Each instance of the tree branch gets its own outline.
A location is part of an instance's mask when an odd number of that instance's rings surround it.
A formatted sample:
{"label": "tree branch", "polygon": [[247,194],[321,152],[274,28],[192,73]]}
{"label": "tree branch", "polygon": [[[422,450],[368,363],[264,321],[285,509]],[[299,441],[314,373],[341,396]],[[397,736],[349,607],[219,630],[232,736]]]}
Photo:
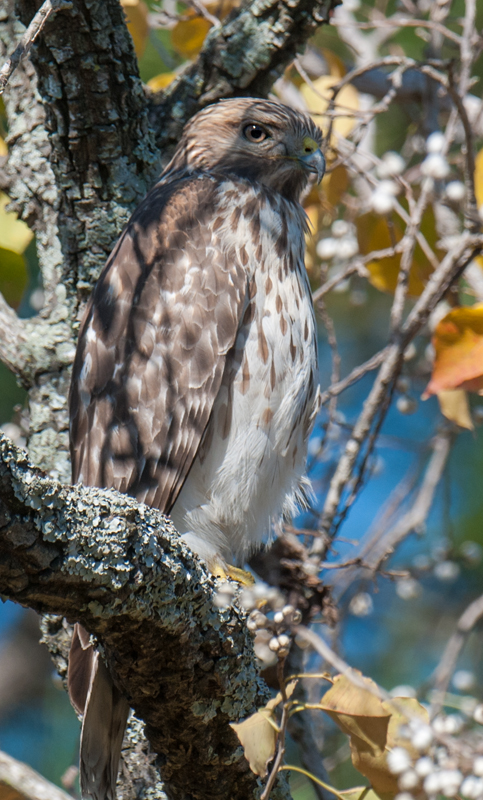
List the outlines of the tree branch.
{"label": "tree branch", "polygon": [[156,131],[156,142],[161,149],[171,148],[177,143],[182,127],[192,115],[203,107],[221,98],[232,96],[266,96],[275,81],[320,25],[329,21],[330,13],[342,0],[259,0],[249,3],[245,3],[230,15],[223,25],[211,30],[196,62],[185,70],[180,77],[163,92],[152,97],[151,122]]}
{"label": "tree branch", "polygon": [[[255,707],[267,701],[266,689],[258,677],[251,640],[242,613],[234,607],[221,611],[213,604],[215,585],[196,558],[183,544],[165,516],[113,491],[62,486],[31,466],[24,452],[16,448],[2,435],[0,441],[0,582],[3,596],[41,612],[57,613],[81,622],[97,637],[113,677],[136,712],[146,722],[146,734],[154,751],[162,756],[162,772],[169,798],[177,800],[185,797],[242,800],[256,796],[258,779],[251,773],[229,723],[251,714]],[[288,798],[287,791],[281,787],[273,797]]]}
{"label": "tree branch", "polygon": [[67,7],[71,4],[69,0],[46,0],[35,15],[21,39],[10,57],[9,57],[0,71],[0,94],[2,94],[11,76],[20,62],[28,53],[33,43],[41,32],[50,15],[57,10],[63,7]]}
{"label": "tree branch", "polygon": [[457,663],[458,658],[471,632],[483,616],[483,594],[468,606],[460,617],[455,630],[448,641],[442,657],[432,676],[435,691],[431,709],[433,716],[437,714],[441,708],[448,686]]}
{"label": "tree branch", "polygon": [[313,555],[324,555],[327,547],[326,535],[334,535],[342,518],[354,500],[358,486],[352,490],[345,502],[344,510],[340,513],[339,508],[342,497],[351,478],[364,443],[369,435],[374,424],[379,425],[384,417],[387,406],[388,395],[399,372],[401,362],[405,349],[427,320],[432,310],[441,299],[449,287],[462,273],[467,265],[481,249],[483,240],[481,236],[462,235],[455,249],[446,255],[437,270],[433,273],[424,290],[403,324],[393,342],[387,349],[379,372],[338,464],[326,497],[319,528],[321,535],[314,543],[312,550]]}
{"label": "tree branch", "polygon": [[28,800],[72,800],[72,796],[68,794],[53,784],[27,765],[0,751],[0,785],[3,784],[15,790]]}

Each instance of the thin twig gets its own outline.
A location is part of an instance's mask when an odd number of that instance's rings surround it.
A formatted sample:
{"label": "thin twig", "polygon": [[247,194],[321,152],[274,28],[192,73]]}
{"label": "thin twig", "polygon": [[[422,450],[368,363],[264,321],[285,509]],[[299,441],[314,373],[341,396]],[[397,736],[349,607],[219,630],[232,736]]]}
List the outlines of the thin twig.
{"label": "thin twig", "polygon": [[45,1],[35,15],[20,40],[12,54],[7,60],[0,71],[0,96],[4,91],[6,86],[10,78],[22,59],[27,55],[32,45],[40,33],[51,14],[65,8],[70,8],[72,4],[69,0],[45,0]]}
{"label": "thin twig", "polygon": [[28,800],[72,800],[72,796],[53,784],[37,772],[27,765],[0,751],[0,783],[10,787]]}
{"label": "thin twig", "polygon": [[285,659],[279,659],[277,666],[277,673],[278,681],[282,698],[282,712],[280,726],[277,739],[277,751],[273,765],[270,774],[263,792],[260,797],[260,800],[268,800],[282,763],[285,752],[285,741],[288,719],[288,700],[284,675],[284,667]]}
{"label": "thin twig", "polygon": [[376,369],[382,364],[389,351],[389,346],[387,346],[380,351],[365,362],[352,370],[346,378],[331,386],[321,394],[321,405],[325,405],[330,400],[331,396],[340,394],[367,374],[367,373]]}
{"label": "thin twig", "polygon": [[[395,14],[390,18],[382,20],[374,20],[370,22],[355,22],[355,26],[360,30],[368,30],[376,28],[393,28],[396,30],[403,27],[428,28],[436,31],[457,44],[460,45],[462,37],[452,31],[444,26],[435,22],[426,20],[413,20]],[[343,24],[335,18],[331,21],[331,26],[339,27]]]}
{"label": "thin twig", "polygon": [[210,13],[204,4],[199,0],[189,0],[189,4],[203,17],[210,22],[213,27],[217,27],[221,25],[220,19]]}
{"label": "thin twig", "polygon": [[422,294],[405,321],[393,343],[387,348],[380,370],[348,441],[344,452],[339,461],[328,491],[323,509],[319,528],[321,535],[313,544],[313,555],[320,555],[324,554],[326,537],[331,531],[339,506],[343,491],[349,483],[363,444],[370,434],[376,416],[381,424],[381,410],[399,372],[404,351],[412,339],[425,323],[433,309],[450,286],[483,245],[483,236],[462,236],[458,246],[446,255],[438,269],[431,276]]}
{"label": "thin twig", "polygon": [[[427,518],[434,501],[434,497],[443,475],[451,449],[453,434],[449,427],[434,438],[432,445],[432,453],[427,465],[422,482],[411,508],[390,528],[380,525],[362,541],[352,565],[347,562],[352,568],[336,579],[335,593],[338,598],[359,578],[362,570],[368,572],[373,575],[387,558],[406,537],[423,525]],[[408,480],[406,475],[403,483],[407,487]],[[340,566],[332,562],[331,566],[335,567]]]}
{"label": "thin twig", "polygon": [[360,274],[360,268],[358,264],[348,266],[345,270],[337,275],[329,281],[327,281],[320,286],[313,294],[313,300],[314,304],[317,304],[319,300],[323,297],[340,283],[346,280],[354,274]]}
{"label": "thin twig", "polygon": [[471,631],[483,616],[483,594],[467,607],[459,619],[457,624],[456,629],[448,641],[441,660],[433,674],[432,681],[435,687],[434,700],[432,704],[432,714],[438,713],[450,680],[455,668],[459,656]]}

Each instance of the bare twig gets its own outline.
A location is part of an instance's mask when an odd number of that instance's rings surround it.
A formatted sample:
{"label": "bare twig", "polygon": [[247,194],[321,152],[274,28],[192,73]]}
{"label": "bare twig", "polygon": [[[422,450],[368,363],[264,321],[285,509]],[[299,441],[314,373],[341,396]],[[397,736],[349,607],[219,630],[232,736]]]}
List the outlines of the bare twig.
{"label": "bare twig", "polygon": [[316,652],[342,675],[346,675],[355,686],[371,693],[379,699],[388,701],[394,704],[393,698],[383,689],[372,682],[370,683],[359,675],[352,667],[333,651],[325,641],[311,630],[301,625],[295,628],[295,632],[296,636],[302,639],[312,646]]}
{"label": "bare twig", "polygon": [[35,15],[16,47],[12,54],[7,60],[0,71],[0,95],[2,94],[10,78],[20,62],[27,54],[49,18],[52,14],[64,8],[70,8],[72,4],[70,0],[45,0],[45,1]]}
{"label": "bare twig", "polygon": [[195,10],[208,21],[210,22],[213,27],[217,27],[221,25],[221,22],[219,18],[211,14],[204,4],[199,0],[189,0],[190,5],[192,5]]}
{"label": "bare twig", "polygon": [[[395,14],[387,19],[374,20],[369,22],[354,22],[355,26],[360,30],[369,30],[377,28],[387,28],[397,30],[403,27],[428,28],[436,31],[440,33],[445,37],[459,45],[460,45],[462,37],[439,23],[432,21],[416,19],[411,19]],[[336,18],[331,21],[332,26],[341,27],[344,23]]]}
{"label": "bare twig", "polygon": [[336,286],[350,277],[355,274],[361,274],[362,270],[362,266],[358,263],[349,266],[343,271],[330,280],[322,284],[313,294],[313,301],[315,305],[316,303]]}
{"label": "bare twig", "polygon": [[282,712],[280,726],[277,739],[277,750],[274,762],[264,790],[260,797],[260,800],[269,800],[270,795],[282,763],[285,752],[285,741],[288,719],[288,702],[284,672],[284,667],[285,659],[279,659],[277,666],[277,673],[280,690],[282,697]]}
{"label": "bare twig", "polygon": [[332,530],[342,495],[352,476],[355,465],[365,441],[370,435],[373,424],[377,417],[379,426],[384,413],[383,408],[399,371],[404,351],[411,340],[422,327],[432,310],[442,297],[449,286],[463,271],[466,266],[483,245],[483,236],[462,236],[456,248],[448,253],[437,270],[432,275],[422,294],[395,338],[394,343],[387,348],[380,370],[353,430],[352,434],[346,445],[345,451],[339,461],[326,498],[320,524],[321,537],[314,542],[313,555],[320,555],[326,551],[325,538]]}
{"label": "bare twig", "polygon": [[[386,526],[380,525],[362,541],[355,557],[344,564],[340,564],[332,562],[328,565],[324,563],[323,568],[352,567],[339,576],[334,584],[335,594],[338,598],[360,577],[361,572],[372,575],[378,570],[386,559],[407,536],[422,526],[426,520],[433,503],[436,490],[440,483],[450,453],[453,435],[448,427],[435,437],[432,444],[432,454],[427,465],[423,479],[412,507],[388,530]],[[407,476],[402,484],[407,488],[408,481]]]}
{"label": "bare twig", "polygon": [[432,681],[436,690],[434,699],[432,705],[432,714],[438,713],[460,654],[471,631],[483,616],[483,594],[467,607],[459,619],[455,630],[448,642],[440,662],[433,674]]}
{"label": "bare twig", "polygon": [[369,372],[378,368],[383,362],[389,351],[388,345],[365,362],[352,370],[346,378],[331,386],[327,390],[321,394],[321,405],[325,405],[333,395],[337,395],[344,391],[363,377]]}
{"label": "bare twig", "polygon": [[0,751],[0,783],[10,787],[20,794],[28,800],[72,800],[72,796],[68,794],[58,787],[46,779],[26,764],[19,761],[2,751]]}
{"label": "bare twig", "polygon": [[454,434],[447,428],[434,438],[433,445],[433,452],[428,464],[415,501],[411,509],[384,535],[379,543],[375,543],[364,552],[359,553],[369,568],[375,571],[387,557],[407,535],[421,526],[426,520],[434,500],[434,495],[443,475],[451,449]]}

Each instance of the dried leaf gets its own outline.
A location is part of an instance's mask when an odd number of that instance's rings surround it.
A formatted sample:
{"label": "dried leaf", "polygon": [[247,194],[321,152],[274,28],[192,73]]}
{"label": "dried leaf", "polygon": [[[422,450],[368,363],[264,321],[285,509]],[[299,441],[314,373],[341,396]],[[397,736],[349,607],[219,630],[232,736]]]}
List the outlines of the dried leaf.
{"label": "dried leaf", "polygon": [[249,764],[251,770],[257,775],[264,777],[268,774],[267,765],[273,758],[275,754],[277,735],[277,731],[264,715],[259,711],[240,723],[230,723],[238,737],[243,747],[245,756]]}
{"label": "dried leaf", "polygon": [[6,194],[0,192],[0,247],[14,252],[19,254],[23,253],[33,237],[33,233],[25,223],[18,219],[17,215],[13,212],[6,212],[5,209],[10,200]]}
{"label": "dried leaf", "polygon": [[408,715],[412,717],[416,716],[427,722],[428,718],[426,710],[413,698],[394,698],[394,703],[388,703],[379,699],[369,690],[377,687],[375,683],[354,669],[354,671],[368,688],[364,689],[354,684],[348,675],[338,676],[334,679],[334,684],[322,698],[319,707],[327,712],[340,728],[350,737],[351,755],[353,764],[370,782],[377,793],[393,795],[398,792],[397,778],[388,770],[386,758],[388,751],[399,745],[411,750],[407,740],[400,737],[400,726],[408,721]]}
{"label": "dried leaf", "polygon": [[145,49],[149,33],[149,24],[148,22],[149,8],[143,0],[121,0],[121,4],[125,10],[127,21],[127,26],[132,38],[137,57],[141,58]]}
{"label": "dried leaf", "polygon": [[470,430],[474,430],[474,426],[470,412],[467,394],[463,389],[455,389],[453,390],[444,390],[439,392],[437,396],[441,412],[449,420],[462,428]]}
{"label": "dried leaf", "polygon": [[[237,735],[243,747],[245,756],[253,773],[264,778],[268,773],[267,765],[274,758],[276,746],[278,729],[275,716],[273,712],[282,700],[282,695],[279,693],[274,697],[265,706],[240,723],[231,723],[231,726]],[[297,680],[293,680],[286,687],[287,698],[291,696],[297,684]]]}
{"label": "dried leaf", "polygon": [[452,389],[464,389],[481,393],[483,389],[483,304],[479,303],[469,307],[456,308],[447,314],[436,326],[433,337],[433,343],[435,350],[435,358],[432,376],[423,396],[424,400],[432,394],[438,394],[442,391]]}

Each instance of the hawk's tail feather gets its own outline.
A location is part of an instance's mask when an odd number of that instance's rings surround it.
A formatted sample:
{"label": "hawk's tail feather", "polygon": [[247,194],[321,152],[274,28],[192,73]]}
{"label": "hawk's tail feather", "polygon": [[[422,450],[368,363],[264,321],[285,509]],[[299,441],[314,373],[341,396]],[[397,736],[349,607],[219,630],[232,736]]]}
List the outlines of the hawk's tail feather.
{"label": "hawk's tail feather", "polygon": [[111,677],[99,654],[88,642],[88,634],[80,625],[76,625],[72,642],[69,663],[68,684],[71,701],[76,709],[83,714],[80,750],[80,778],[81,792],[83,800],[116,800],[116,786],[119,763],[124,733],[130,708],[126,699],[113,684]]}

